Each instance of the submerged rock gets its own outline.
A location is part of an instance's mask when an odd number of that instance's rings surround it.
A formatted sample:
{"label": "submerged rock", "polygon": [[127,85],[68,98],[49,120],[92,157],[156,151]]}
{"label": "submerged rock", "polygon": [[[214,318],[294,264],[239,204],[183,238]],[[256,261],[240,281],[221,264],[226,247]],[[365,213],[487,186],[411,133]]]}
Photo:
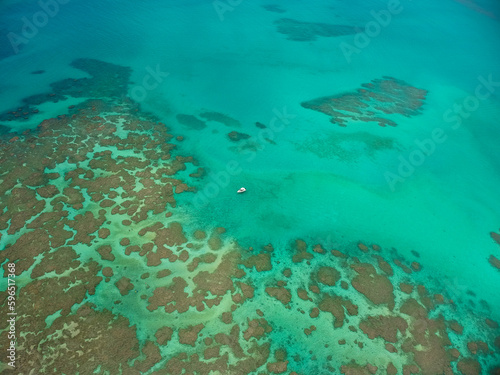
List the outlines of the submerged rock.
{"label": "submerged rock", "polygon": [[249,139],[251,136],[247,134],[238,132],[237,131],[233,131],[227,134],[230,140],[234,142],[238,142],[242,140]]}

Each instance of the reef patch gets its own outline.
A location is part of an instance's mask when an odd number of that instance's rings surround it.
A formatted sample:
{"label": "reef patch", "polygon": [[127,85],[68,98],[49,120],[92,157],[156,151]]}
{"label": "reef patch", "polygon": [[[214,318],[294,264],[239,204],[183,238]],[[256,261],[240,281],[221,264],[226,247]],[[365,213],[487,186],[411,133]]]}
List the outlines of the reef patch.
{"label": "reef patch", "polygon": [[363,84],[361,88],[353,92],[320,98],[300,103],[304,108],[311,109],[325,114],[329,116],[332,123],[340,126],[346,126],[350,123],[357,122],[374,122],[383,127],[388,126],[397,126],[396,120],[390,118],[397,116],[412,117],[422,113],[424,102],[427,94],[426,90],[416,88],[401,80],[391,77],[384,76],[382,79],[376,79],[369,83]]}

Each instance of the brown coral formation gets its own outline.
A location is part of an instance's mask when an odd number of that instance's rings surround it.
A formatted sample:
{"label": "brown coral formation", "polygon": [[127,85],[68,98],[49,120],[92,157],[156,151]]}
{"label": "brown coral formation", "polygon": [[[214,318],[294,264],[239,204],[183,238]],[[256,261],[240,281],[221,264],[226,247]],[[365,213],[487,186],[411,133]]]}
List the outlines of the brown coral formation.
{"label": "brown coral formation", "polygon": [[295,241],[295,245],[296,253],[293,257],[292,259],[294,263],[299,263],[303,261],[304,260],[308,260],[313,259],[314,255],[308,252],[307,249],[307,245],[304,240],[299,239]]}
{"label": "brown coral formation", "polygon": [[358,315],[358,306],[352,303],[351,301],[340,298],[342,297],[335,296],[325,295],[322,299],[318,306],[321,311],[329,312],[333,315],[334,319],[334,327],[337,328],[342,327],[346,318],[346,311],[349,316]]}
{"label": "brown coral formation", "polygon": [[121,295],[123,296],[128,294],[130,290],[133,290],[134,286],[130,281],[130,279],[126,277],[123,277],[115,283],[115,285],[119,290]]}
{"label": "brown coral formation", "polygon": [[287,305],[291,300],[291,294],[289,290],[283,287],[269,287],[265,289],[265,290],[268,295],[276,299],[282,303],[283,305]]}
{"label": "brown coral formation", "polygon": [[230,140],[234,142],[238,142],[242,140],[249,139],[250,137],[250,135],[243,133],[235,131],[233,131],[227,134]]}
{"label": "brown coral formation", "polygon": [[359,274],[353,278],[351,282],[352,286],[359,292],[363,294],[371,301],[375,304],[387,304],[390,310],[392,310],[394,306],[394,301],[393,286],[389,279],[386,277],[377,273],[374,266],[370,264],[365,263],[363,264],[357,264],[350,266]]}
{"label": "brown coral formation", "polygon": [[263,337],[267,333],[271,332],[272,328],[264,318],[254,319],[253,320],[247,319],[248,323],[248,328],[243,334],[244,339],[248,341],[253,337],[257,339]]}
{"label": "brown coral formation", "polygon": [[470,358],[465,358],[461,360],[458,363],[457,367],[461,374],[466,375],[477,375],[481,374],[481,367],[479,363],[477,361]]}
{"label": "brown coral formation", "polygon": [[[56,319],[50,328],[45,330],[38,345],[42,352],[52,354],[49,356],[31,355],[22,362],[20,373],[34,370],[39,372],[43,369],[52,373],[93,373],[97,367],[110,373],[119,373],[120,369],[126,369],[131,374],[139,374],[139,370],[129,367],[127,362],[138,356],[138,344],[135,329],[129,326],[129,322],[124,317],[115,317],[109,312],[97,312],[88,305],[84,305],[73,315]],[[152,363],[146,369],[150,368]]]}
{"label": "brown coral formation", "polygon": [[361,330],[371,339],[373,339],[377,337],[381,337],[385,340],[392,343],[396,343],[398,340],[398,331],[404,336],[408,327],[406,320],[398,316],[377,316],[375,317],[368,317],[368,319],[361,322],[360,325]]}
{"label": "brown coral formation", "polygon": [[371,371],[370,372],[371,368],[369,364],[368,364],[364,366],[358,364],[353,360],[351,363],[344,365],[341,366],[340,371],[342,374],[349,375],[368,375],[376,373]]}
{"label": "brown coral formation", "polygon": [[[23,132],[14,142],[0,138],[0,159],[3,175],[0,185],[0,191],[5,198],[1,201],[0,229],[9,236],[6,249],[0,253],[1,261],[16,262],[16,272],[20,275],[30,269],[33,281],[25,285],[19,285],[19,296],[24,302],[18,306],[18,326],[25,334],[19,342],[19,348],[44,347],[55,353],[52,359],[22,361],[20,365],[60,373],[77,373],[71,366],[81,366],[84,361],[89,370],[77,370],[91,373],[100,365],[112,373],[138,355],[124,349],[121,355],[111,353],[112,349],[121,347],[110,342],[121,342],[120,323],[116,323],[118,336],[114,337],[111,325],[101,333],[97,327],[107,313],[86,309],[85,315],[93,316],[93,323],[86,328],[82,318],[69,312],[93,294],[102,277],[98,276],[101,266],[95,261],[80,261],[74,246],[87,247],[89,251],[96,251],[94,259],[115,260],[108,238],[114,238],[121,228],[107,226],[114,215],[130,217],[129,223],[139,223],[175,204],[172,191],[181,181],[170,178],[193,159],[178,157],[171,159],[170,151],[175,147],[167,142],[171,137],[164,126],[138,114],[133,116],[134,104],[123,99],[130,70],[91,60],[76,60],[73,65],[89,72],[92,78],[60,81],[52,86],[56,94],[45,98],[41,96],[25,99],[31,105],[38,105],[51,98],[63,99],[64,95],[106,97],[106,100],[90,100],[72,108],[70,115],[44,121],[36,130]],[[91,360],[69,358],[62,348],[62,343],[68,344],[72,336],[75,349],[80,341],[94,341],[94,347],[83,348],[85,355],[95,356]],[[173,224],[158,235],[162,235],[158,243],[183,243],[182,229]],[[123,297],[134,287],[129,278],[117,278],[115,283]],[[146,162],[140,158],[120,155],[120,150],[132,150],[147,156]],[[85,334],[92,327],[106,350],[99,349],[98,342]],[[46,329],[45,319],[59,310],[61,315]],[[115,275],[112,268],[106,267],[102,272],[107,281]],[[52,172],[63,163],[68,163],[62,173]],[[66,332],[58,325],[72,327],[76,333]],[[116,152],[95,150],[99,148],[116,148]],[[148,370],[152,364],[142,363],[141,370]],[[132,347],[137,347],[130,338],[126,340]],[[78,210],[76,215],[69,215],[69,210]],[[135,328],[129,331],[135,341]],[[153,352],[149,343],[147,358]],[[85,168],[88,154],[93,156]],[[101,335],[111,341],[101,340]],[[116,133],[119,126],[122,133]]]}
{"label": "brown coral formation", "polygon": [[158,344],[161,345],[165,345],[171,340],[173,332],[173,329],[169,327],[163,327],[157,331],[155,335]]}
{"label": "brown coral formation", "polygon": [[495,232],[490,232],[490,235],[493,240],[499,245],[500,245],[500,234]]}
{"label": "brown coral formation", "polygon": [[200,331],[204,328],[204,324],[199,324],[195,326],[191,326],[187,328],[179,330],[179,341],[181,344],[190,345],[194,347]]}
{"label": "brown coral formation", "polygon": [[340,273],[334,268],[326,266],[322,266],[324,267],[320,267],[316,275],[316,278],[318,282],[329,286],[333,286],[339,281],[340,277]]}
{"label": "brown coral formation", "polygon": [[[30,105],[69,96],[95,98],[70,108],[70,115],[44,121],[37,130],[0,138],[0,195],[0,238],[6,245],[0,256],[6,274],[8,262],[15,262],[18,279],[18,331],[19,373],[109,373],[169,375],[186,373],[277,374],[337,373],[352,374],[398,373],[449,374],[455,364],[462,374],[481,373],[486,358],[494,358],[500,347],[497,322],[481,315],[480,329],[474,330],[438,315],[456,309],[444,292],[414,282],[409,278],[426,272],[419,263],[397,260],[369,242],[360,242],[353,256],[349,248],[333,250],[298,239],[290,247],[278,248],[269,245],[242,248],[223,228],[193,228],[176,212],[176,196],[194,191],[180,176],[202,179],[204,172],[191,157],[179,156],[165,125],[140,112],[135,104],[124,98],[129,71],[90,61],[76,63],[93,73],[83,80],[67,80],[53,85],[54,95],[29,98]],[[413,91],[386,83],[382,95],[378,87],[368,87],[363,100],[401,114],[406,107],[401,97]],[[207,111],[199,116],[205,120],[236,126],[230,117]],[[177,120],[199,127],[206,122],[182,114]],[[386,106],[376,102],[392,89],[395,96]],[[361,360],[375,351],[391,356],[392,363],[378,355],[366,361]],[[0,313],[7,314],[6,293],[0,296]],[[466,349],[459,351],[456,337],[469,341]],[[1,334],[0,343],[4,348],[7,335]],[[5,320],[0,322],[1,332],[8,328]]]}
{"label": "brown coral formation", "polygon": [[421,113],[427,91],[410,86],[408,83],[391,77],[384,77],[381,79],[375,79],[371,83],[363,84],[363,88],[359,89],[355,92],[320,98],[305,102],[301,104],[304,108],[315,110],[325,114],[331,117],[330,121],[340,126],[346,126],[351,122],[374,122],[383,127],[388,126],[397,126],[396,122],[387,117],[391,115],[397,114],[409,117],[415,116]]}
{"label": "brown coral formation", "polygon": [[489,259],[489,263],[494,267],[500,270],[500,259],[499,259],[492,255],[490,255]]}

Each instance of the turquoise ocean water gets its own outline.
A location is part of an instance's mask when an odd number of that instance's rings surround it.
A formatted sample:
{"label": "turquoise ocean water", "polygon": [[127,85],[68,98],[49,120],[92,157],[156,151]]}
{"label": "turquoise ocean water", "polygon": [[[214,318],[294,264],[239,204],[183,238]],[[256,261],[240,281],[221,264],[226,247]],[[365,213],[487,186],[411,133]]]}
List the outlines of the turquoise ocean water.
{"label": "turquoise ocean water", "polygon": [[[0,27],[4,39],[0,53],[0,114],[22,106],[22,98],[50,91],[52,83],[68,78],[85,78],[87,73],[70,66],[75,59],[88,58],[131,68],[128,97],[140,104],[140,110],[153,115],[175,135],[185,138],[178,146],[180,154],[193,156],[206,173],[200,180],[188,176],[191,170],[179,176],[198,192],[178,194],[174,211],[186,232],[202,228],[224,227],[227,241],[236,241],[242,248],[259,248],[272,242],[276,257],[286,263],[292,241],[302,239],[308,244],[320,243],[328,250],[353,248],[358,242],[378,244],[385,249],[396,249],[399,258],[412,260],[416,251],[423,269],[412,282],[439,288],[467,306],[472,294],[477,307],[482,299],[488,305],[486,317],[500,322],[500,271],[487,260],[493,255],[500,259],[500,247],[489,234],[500,229],[500,155],[499,151],[500,85],[500,8],[495,0],[467,1],[400,0],[398,13],[360,48],[355,35],[376,18],[372,15],[388,9],[388,1],[376,0],[255,1],[221,2],[226,8],[218,11],[211,0],[162,1],[72,0],[58,6],[56,14],[14,53],[6,36],[9,31],[22,36],[23,17],[30,19],[41,9],[39,2],[9,0],[0,4]],[[329,121],[330,117],[300,104],[318,98],[356,92],[362,85],[384,77],[393,77],[428,92],[418,115],[389,115],[398,125],[382,127],[375,122],[349,121],[344,128]],[[332,370],[309,359],[293,362],[292,356],[315,345],[292,340],[305,333],[286,324],[288,310],[281,310],[256,292],[253,309],[260,308],[274,325],[271,342],[287,347],[290,364],[287,371],[308,374],[338,373],[344,354],[334,355]],[[107,304],[107,286],[100,284],[95,295],[85,299],[126,318],[137,327],[140,340],[152,340],[162,314],[136,311],[132,298],[126,307]],[[44,120],[69,113],[68,107],[89,99],[69,97],[56,103],[48,102],[37,107],[39,112],[25,120],[0,121],[4,133],[35,129]],[[356,30],[346,35],[321,36],[300,40],[279,32],[276,22],[282,18],[319,25],[348,25]],[[387,175],[398,175],[398,167],[438,128],[447,138],[424,157],[423,163],[391,186]],[[479,334],[468,308],[443,313]],[[500,362],[499,348],[489,341],[492,354],[478,360],[483,373]],[[363,365],[381,354],[368,344],[361,353],[347,355]],[[236,120],[230,127],[202,116],[213,111]],[[254,285],[267,285],[280,276],[276,273],[254,275]],[[162,72],[153,89],[141,90],[150,71]],[[447,117],[458,105],[466,106],[459,123]],[[226,135],[232,130],[251,137],[235,142]],[[341,46],[348,44],[358,49],[346,58]],[[310,277],[298,265],[293,270],[299,279]],[[174,346],[161,351],[164,360],[177,350]],[[317,339],[321,344],[339,341],[324,335]],[[246,321],[245,314],[235,311],[232,319]],[[2,247],[16,239],[4,233]],[[180,121],[183,115],[190,115],[192,125]],[[477,87],[490,96],[478,99]],[[364,296],[351,297],[362,307]],[[198,319],[195,315],[184,318],[194,325]],[[246,194],[235,194],[242,185],[248,189]],[[20,277],[21,283],[29,283],[26,275]],[[327,322],[316,323],[319,331]],[[320,347],[317,356],[327,356]],[[227,173],[230,164],[237,172]],[[494,82],[485,88],[484,81]]]}

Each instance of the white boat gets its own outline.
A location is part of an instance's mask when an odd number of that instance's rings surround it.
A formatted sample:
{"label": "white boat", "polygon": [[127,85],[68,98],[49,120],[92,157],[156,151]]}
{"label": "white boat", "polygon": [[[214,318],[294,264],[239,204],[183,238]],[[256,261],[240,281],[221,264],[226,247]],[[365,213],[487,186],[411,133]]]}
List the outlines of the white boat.
{"label": "white boat", "polygon": [[236,192],[238,193],[242,193],[246,192],[246,188],[243,187],[241,188]]}

